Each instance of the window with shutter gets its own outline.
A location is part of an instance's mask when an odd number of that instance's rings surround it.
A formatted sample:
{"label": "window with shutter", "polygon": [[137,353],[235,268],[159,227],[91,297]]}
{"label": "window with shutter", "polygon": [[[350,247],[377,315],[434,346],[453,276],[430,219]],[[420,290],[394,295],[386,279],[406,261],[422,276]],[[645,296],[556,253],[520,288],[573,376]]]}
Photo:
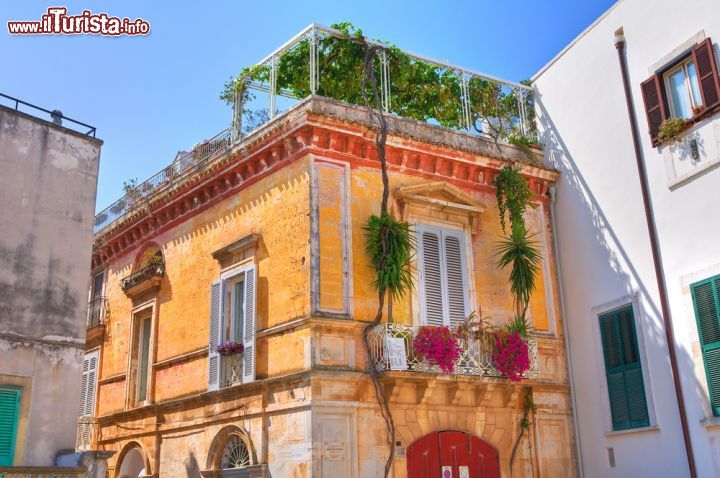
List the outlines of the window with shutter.
{"label": "window with shutter", "polygon": [[465,255],[465,241],[463,232],[454,230],[422,225],[417,225],[418,242],[418,265],[420,282],[419,286],[421,307],[420,321],[426,325],[441,326],[445,325],[449,326],[461,323],[468,316],[468,294],[467,263]]}
{"label": "window with shutter", "polygon": [[217,346],[222,343],[222,317],[220,312],[221,292],[221,283],[217,281],[212,283],[211,287],[209,340],[208,359],[208,390],[217,390],[220,385],[220,356],[217,351]]}
{"label": "window with shutter", "polygon": [[[252,265],[241,270],[233,270],[222,275],[221,280],[212,284],[211,293],[210,338],[208,364],[208,389],[213,390],[242,382],[247,383],[255,380],[255,339],[256,317],[256,267]],[[242,355],[220,356],[217,351],[217,346],[230,341],[244,344]]]}
{"label": "window with shutter", "polygon": [[691,285],[691,290],[705,368],[708,385],[710,403],[714,416],[720,416],[720,296],[720,276],[716,276]]}
{"label": "window with shutter", "polygon": [[640,427],[649,426],[649,417],[646,399],[640,355],[637,338],[632,306],[630,305],[599,315],[599,321],[605,366],[613,430],[621,430]]}
{"label": "window with shutter", "polygon": [[711,39],[707,38],[691,48],[689,52],[674,60],[641,84],[641,90],[651,138],[654,146],[659,145],[658,134],[663,121],[669,118],[680,118],[695,122],[703,117],[705,112],[720,105],[720,76]]}
{"label": "window with shutter", "polygon": [[85,355],[83,363],[83,370],[81,386],[80,417],[93,417],[94,411],[97,377],[97,370],[99,353],[96,351]]}
{"label": "window with shutter", "polygon": [[22,393],[21,388],[13,387],[0,386],[0,466],[12,466],[13,464],[19,415],[21,395]]}
{"label": "window with shutter", "polygon": [[694,47],[692,51],[692,57],[697,70],[697,80],[705,109],[708,109],[720,104],[720,80],[715,56],[711,39],[708,38]]}
{"label": "window with shutter", "polygon": [[667,113],[663,93],[661,86],[662,82],[659,75],[654,75],[640,85],[641,87],[649,129],[649,132],[653,142],[656,142],[659,130],[662,123],[667,117]]}

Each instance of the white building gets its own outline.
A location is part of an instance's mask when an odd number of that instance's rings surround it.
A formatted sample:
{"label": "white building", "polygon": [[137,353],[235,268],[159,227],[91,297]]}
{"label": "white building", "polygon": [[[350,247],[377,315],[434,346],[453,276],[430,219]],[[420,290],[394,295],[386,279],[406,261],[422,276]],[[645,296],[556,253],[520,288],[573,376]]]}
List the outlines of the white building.
{"label": "white building", "polygon": [[[555,207],[560,264],[569,335],[577,421],[585,477],[634,476],[683,477],[690,473],[656,275],[621,68],[620,57],[625,59],[641,157],[647,171],[648,197],[656,227],[660,262],[667,294],[688,432],[699,477],[720,476],[720,276],[720,88],[716,58],[720,58],[720,3],[716,0],[620,0],[533,77],[539,93],[537,104],[538,121],[547,163],[561,171]],[[688,117],[678,143],[656,144],[649,131],[656,132],[663,118]],[[624,35],[624,49],[619,56],[616,43],[618,35]]]}

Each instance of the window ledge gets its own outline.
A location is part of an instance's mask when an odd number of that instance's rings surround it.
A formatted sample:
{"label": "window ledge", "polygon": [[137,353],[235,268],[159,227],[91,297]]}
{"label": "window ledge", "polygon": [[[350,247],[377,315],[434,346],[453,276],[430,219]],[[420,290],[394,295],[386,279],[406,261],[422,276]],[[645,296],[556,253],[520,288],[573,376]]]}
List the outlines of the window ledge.
{"label": "window ledge", "polygon": [[676,178],[668,182],[668,189],[673,190],[688,183],[693,179],[708,172],[716,167],[720,164],[720,158],[718,158],[707,162],[703,165],[692,171]]}
{"label": "window ledge", "polygon": [[660,427],[657,425],[652,425],[650,426],[634,428],[625,430],[611,431],[605,433],[606,437],[612,437],[625,435],[630,434],[647,432],[660,431]]}
{"label": "window ledge", "polygon": [[708,417],[704,417],[704,418],[700,420],[701,425],[702,425],[706,428],[713,428],[720,427],[720,417],[712,416]]}

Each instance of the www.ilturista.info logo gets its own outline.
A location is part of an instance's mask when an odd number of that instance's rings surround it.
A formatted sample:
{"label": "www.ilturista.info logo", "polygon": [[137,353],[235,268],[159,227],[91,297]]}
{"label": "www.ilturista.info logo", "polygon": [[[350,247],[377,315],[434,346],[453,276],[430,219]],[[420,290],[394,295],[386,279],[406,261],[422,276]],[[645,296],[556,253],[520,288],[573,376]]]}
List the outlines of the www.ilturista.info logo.
{"label": "www.ilturista.info logo", "polygon": [[7,24],[9,33],[15,35],[71,34],[90,34],[111,36],[130,35],[147,35],[150,31],[150,24],[141,18],[133,20],[111,16],[105,13],[94,14],[89,10],[84,10],[80,15],[67,15],[67,7],[50,7],[39,21],[8,21]]}

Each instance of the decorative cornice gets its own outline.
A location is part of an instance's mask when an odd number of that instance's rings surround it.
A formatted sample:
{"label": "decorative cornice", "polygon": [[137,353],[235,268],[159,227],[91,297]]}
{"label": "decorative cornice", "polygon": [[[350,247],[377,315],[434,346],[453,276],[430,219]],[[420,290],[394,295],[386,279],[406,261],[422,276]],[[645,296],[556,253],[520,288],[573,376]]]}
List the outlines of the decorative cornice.
{"label": "decorative cornice", "polygon": [[[341,109],[354,118],[363,110],[336,102],[314,98],[243,142],[201,170],[187,177],[183,184],[166,191],[161,191],[141,208],[119,220],[108,231],[97,237],[93,257],[93,267],[124,255],[153,237],[183,222],[298,159],[310,154],[347,162],[353,167],[380,168],[373,140],[373,134],[366,124],[355,121],[338,119],[329,109]],[[498,173],[510,161],[492,156],[486,150],[488,141],[466,134],[398,118],[393,118],[395,126],[386,147],[389,170],[422,176],[434,181],[445,181],[461,189],[494,191],[493,182]],[[509,149],[513,155],[512,160],[520,166],[538,200],[543,201],[549,185],[557,179],[558,172],[529,162],[518,162],[516,150]],[[442,136],[443,144],[416,139],[404,131],[409,121],[422,136],[428,136],[432,133]],[[476,143],[481,145],[482,153],[466,150]],[[447,143],[457,138],[455,149]],[[505,149],[513,147],[502,145]]]}

